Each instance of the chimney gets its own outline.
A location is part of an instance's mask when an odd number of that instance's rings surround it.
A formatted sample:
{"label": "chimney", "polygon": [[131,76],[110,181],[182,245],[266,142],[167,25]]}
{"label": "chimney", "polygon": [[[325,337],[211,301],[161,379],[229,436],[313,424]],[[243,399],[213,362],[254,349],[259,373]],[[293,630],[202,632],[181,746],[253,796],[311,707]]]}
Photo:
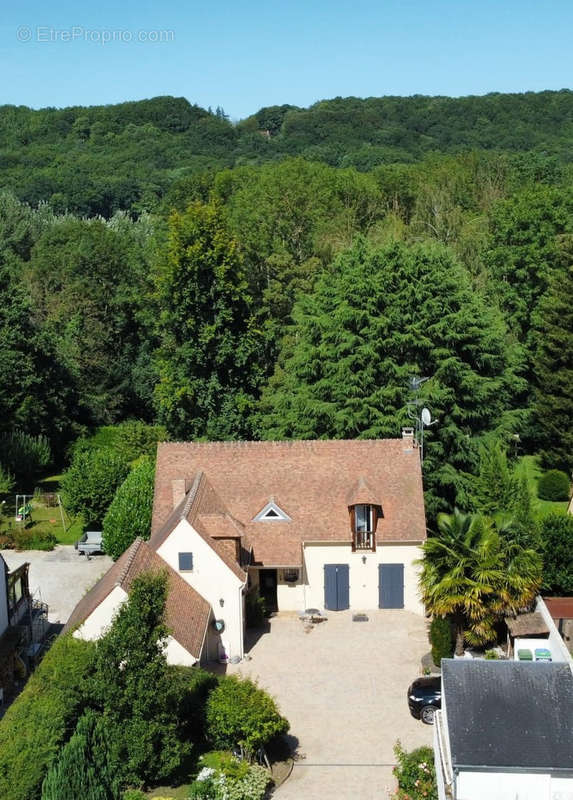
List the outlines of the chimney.
{"label": "chimney", "polygon": [[402,428],[402,432],[403,450],[406,452],[411,452],[414,448],[414,430],[411,426]]}
{"label": "chimney", "polygon": [[172,488],[173,510],[182,502],[185,497],[186,493],[186,479],[177,479],[172,481]]}

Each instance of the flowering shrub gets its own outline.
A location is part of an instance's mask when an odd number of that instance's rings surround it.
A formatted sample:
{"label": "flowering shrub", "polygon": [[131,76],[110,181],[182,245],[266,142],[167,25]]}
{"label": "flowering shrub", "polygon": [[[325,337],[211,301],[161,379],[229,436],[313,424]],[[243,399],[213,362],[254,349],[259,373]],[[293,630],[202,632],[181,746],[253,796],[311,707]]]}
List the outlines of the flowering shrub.
{"label": "flowering shrub", "polygon": [[249,765],[244,761],[240,761],[229,753],[214,752],[206,755],[202,760],[211,763],[220,762],[220,767],[206,766],[202,767],[190,789],[189,800],[262,800],[267,787],[271,781],[270,775],[266,769],[257,765]]}
{"label": "flowering shrub", "polygon": [[393,749],[398,762],[393,771],[398,783],[398,791],[393,795],[394,800],[438,800],[433,753],[432,747],[420,747],[409,753],[403,750],[399,740]]}

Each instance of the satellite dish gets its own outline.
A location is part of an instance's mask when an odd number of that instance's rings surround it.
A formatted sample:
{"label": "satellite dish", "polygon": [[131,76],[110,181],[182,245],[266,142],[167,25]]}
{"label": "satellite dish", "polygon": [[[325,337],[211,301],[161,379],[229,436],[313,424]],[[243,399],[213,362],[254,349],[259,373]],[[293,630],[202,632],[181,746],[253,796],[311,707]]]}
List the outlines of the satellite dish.
{"label": "satellite dish", "polygon": [[428,408],[424,407],[422,410],[421,414],[421,418],[424,425],[429,426],[431,422],[431,414]]}

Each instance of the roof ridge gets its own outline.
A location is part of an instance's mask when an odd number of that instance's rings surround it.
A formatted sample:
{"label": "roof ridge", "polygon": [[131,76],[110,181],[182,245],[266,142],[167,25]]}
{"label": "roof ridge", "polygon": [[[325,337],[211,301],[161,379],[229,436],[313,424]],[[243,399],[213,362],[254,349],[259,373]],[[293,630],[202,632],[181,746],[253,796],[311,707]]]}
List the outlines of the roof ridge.
{"label": "roof ridge", "polygon": [[199,487],[204,475],[203,471],[199,470],[196,475],[192,486],[188,494],[184,505],[181,512],[180,519],[186,519],[190,512],[198,492]]}
{"label": "roof ridge", "polygon": [[142,537],[137,537],[127,551],[128,555],[124,566],[119,574],[115,584],[117,586],[121,586],[126,579],[141,545],[143,541]]}
{"label": "roof ridge", "polygon": [[247,440],[225,441],[193,441],[183,440],[159,442],[158,446],[163,447],[176,445],[179,446],[184,445],[189,447],[205,449],[216,447],[241,448],[267,446],[294,446],[309,447],[316,444],[320,444],[324,446],[351,442],[356,443],[367,444],[371,443],[378,444],[382,442],[402,442],[402,438],[397,436],[395,437],[388,437],[361,439],[295,439],[273,440]]}

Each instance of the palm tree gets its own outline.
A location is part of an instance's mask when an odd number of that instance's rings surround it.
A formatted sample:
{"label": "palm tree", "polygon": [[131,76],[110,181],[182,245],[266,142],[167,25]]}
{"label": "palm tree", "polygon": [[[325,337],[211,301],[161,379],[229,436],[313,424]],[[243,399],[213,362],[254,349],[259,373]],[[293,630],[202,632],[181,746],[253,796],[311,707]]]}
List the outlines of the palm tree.
{"label": "palm tree", "polygon": [[424,555],[419,561],[422,567],[420,578],[421,595],[428,611],[435,616],[449,617],[453,620],[456,631],[456,653],[462,655],[464,638],[469,644],[480,646],[496,639],[495,625],[501,617],[530,606],[541,586],[541,559],[535,552],[503,539],[496,530],[491,520],[479,515],[464,514],[456,509],[453,515],[441,514],[438,518],[439,535],[428,538],[423,547]]}

